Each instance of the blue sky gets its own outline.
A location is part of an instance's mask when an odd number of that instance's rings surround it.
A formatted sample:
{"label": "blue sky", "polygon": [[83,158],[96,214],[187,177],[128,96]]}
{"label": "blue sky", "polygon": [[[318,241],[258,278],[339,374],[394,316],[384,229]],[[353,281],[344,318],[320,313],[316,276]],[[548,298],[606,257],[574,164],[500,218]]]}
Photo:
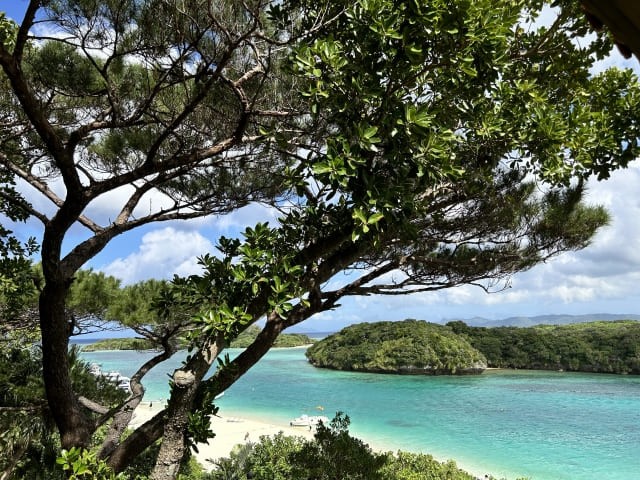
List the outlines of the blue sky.
{"label": "blue sky", "polygon": [[[640,313],[640,197],[637,193],[640,182],[640,164],[636,160],[628,170],[615,172],[609,181],[589,183],[588,202],[605,205],[612,215],[612,223],[598,233],[591,246],[580,252],[563,255],[512,278],[510,288],[500,293],[488,294],[476,287],[465,286],[439,292],[403,297],[373,297],[346,299],[337,310],[319,315],[307,321],[304,326],[307,330],[328,331],[353,322],[416,318],[439,322],[478,316],[496,320],[510,316],[531,316],[547,314]],[[115,238],[105,250],[92,260],[87,266],[118,277],[126,284],[149,278],[171,278],[175,272],[184,275],[197,272],[196,257],[212,251],[220,235],[234,236],[246,226],[275,218],[272,213],[260,207],[248,207],[225,217],[202,219],[191,222],[175,222],[148,226]],[[90,208],[88,213],[102,220],[114,215],[111,206],[118,200],[118,195],[102,199]],[[27,2],[22,0],[0,0],[0,8],[17,21]],[[41,226],[36,222],[15,226],[15,233],[25,240],[30,234],[39,237]],[[637,59],[626,61],[616,54],[602,63],[626,66],[639,70]],[[79,227],[74,227],[67,245],[75,244],[87,234]],[[31,201],[46,208],[45,200],[28,194]]]}

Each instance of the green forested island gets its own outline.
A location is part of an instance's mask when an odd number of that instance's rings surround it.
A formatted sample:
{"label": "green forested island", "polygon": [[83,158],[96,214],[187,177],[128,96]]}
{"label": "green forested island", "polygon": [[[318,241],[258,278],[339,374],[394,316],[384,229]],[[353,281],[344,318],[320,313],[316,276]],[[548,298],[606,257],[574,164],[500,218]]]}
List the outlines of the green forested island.
{"label": "green forested island", "polygon": [[599,373],[640,374],[640,322],[630,320],[607,322],[603,321],[568,325],[543,325],[532,327],[470,327],[460,320],[443,325],[414,320],[406,320],[399,322],[364,323],[350,326],[320,341],[308,350],[307,357],[314,366],[342,370],[393,373],[432,374],[480,373],[487,367],[577,371]]}
{"label": "green forested island", "polygon": [[407,320],[402,322],[361,323],[350,326],[318,342],[307,350],[307,357],[314,366],[343,370],[407,374],[460,374],[481,373],[487,366],[486,360],[483,354],[473,347],[461,336],[457,335],[448,327],[416,320]]}
{"label": "green forested island", "polygon": [[154,344],[149,340],[141,338],[113,338],[107,339],[100,340],[82,347],[82,351],[89,352],[107,350],[150,350],[155,348]]}
{"label": "green forested island", "polygon": [[[156,348],[152,342],[146,339],[140,338],[115,338],[100,340],[82,347],[87,352],[106,350],[151,350]],[[294,347],[312,344],[314,340],[303,334],[281,334],[274,344],[274,348]],[[245,348],[249,346],[260,332],[260,328],[254,325],[250,327],[239,335],[230,345],[231,348]]]}
{"label": "green forested island", "polygon": [[631,320],[603,321],[564,325],[542,325],[524,328],[514,327],[471,327],[460,321],[450,322],[446,325],[484,354],[490,367],[577,371],[599,373],[617,373],[640,374],[640,322]]}
{"label": "green forested island", "polygon": [[[280,348],[295,347],[312,344],[316,341],[304,334],[289,334],[283,333],[278,336],[273,346],[275,348]],[[235,340],[232,341],[230,347],[235,348],[246,348],[252,343],[261,330],[258,326],[252,325],[238,336]]]}

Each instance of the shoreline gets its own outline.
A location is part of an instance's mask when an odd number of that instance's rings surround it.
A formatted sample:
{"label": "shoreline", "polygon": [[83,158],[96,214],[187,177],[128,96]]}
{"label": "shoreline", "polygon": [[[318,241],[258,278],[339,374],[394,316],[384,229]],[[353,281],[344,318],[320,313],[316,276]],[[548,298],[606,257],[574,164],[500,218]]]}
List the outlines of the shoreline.
{"label": "shoreline", "polygon": [[[211,429],[217,435],[206,443],[197,444],[198,452],[192,452],[198,462],[208,471],[213,470],[215,460],[224,457],[228,457],[236,445],[259,441],[261,436],[274,436],[281,432],[288,436],[295,436],[310,439],[314,438],[315,430],[304,427],[295,427],[272,420],[248,415],[244,412],[229,411],[221,415],[211,416]],[[156,414],[161,411],[163,400],[148,402],[144,401],[136,408],[130,427],[136,428]],[[442,463],[452,460],[456,463],[457,467],[482,480],[488,472],[481,472],[479,468],[462,460],[451,458],[429,452],[411,452],[430,455],[436,460]],[[397,453],[398,449],[377,441],[356,436],[367,444],[373,451],[379,453],[388,452]]]}

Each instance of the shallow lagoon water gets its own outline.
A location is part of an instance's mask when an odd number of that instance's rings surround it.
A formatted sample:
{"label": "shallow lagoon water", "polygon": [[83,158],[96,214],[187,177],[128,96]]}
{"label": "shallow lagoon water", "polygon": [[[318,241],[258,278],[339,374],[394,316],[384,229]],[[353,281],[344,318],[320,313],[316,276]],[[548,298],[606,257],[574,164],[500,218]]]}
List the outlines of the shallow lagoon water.
{"label": "shallow lagoon water", "polygon": [[[337,411],[343,411],[351,417],[351,432],[379,448],[430,453],[441,459],[454,458],[462,467],[511,479],[525,476],[535,480],[640,480],[640,376],[629,376],[530,371],[490,371],[478,376],[438,377],[404,376],[339,372],[314,368],[305,360],[304,349],[279,349],[270,352],[218,400],[221,410],[287,424],[290,419],[303,413],[316,414],[323,408],[323,414],[331,417]],[[152,353],[111,351],[82,354],[88,361],[100,364],[105,371],[116,370],[128,376]],[[145,400],[160,400],[168,397],[167,376],[180,364],[180,356],[147,376]],[[232,349],[228,352],[232,356],[239,351]]]}

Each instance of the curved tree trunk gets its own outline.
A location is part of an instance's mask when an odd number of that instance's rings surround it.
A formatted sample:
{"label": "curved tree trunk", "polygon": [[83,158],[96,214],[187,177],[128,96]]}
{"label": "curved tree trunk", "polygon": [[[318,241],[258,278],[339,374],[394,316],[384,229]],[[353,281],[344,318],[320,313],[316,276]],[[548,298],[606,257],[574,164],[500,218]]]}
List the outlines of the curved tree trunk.
{"label": "curved tree trunk", "polygon": [[167,417],[166,409],[161,411],[152,418],[136,429],[132,434],[119,444],[116,447],[107,459],[107,463],[116,473],[121,472],[130,465],[132,461],[146,449],[156,441],[162,437],[164,424]]}
{"label": "curved tree trunk", "polygon": [[99,458],[106,458],[115,450],[124,432],[128,426],[135,410],[142,400],[145,391],[141,381],[144,376],[155,366],[171,357],[175,353],[175,349],[167,341],[164,345],[164,351],[145,362],[131,378],[130,383],[131,395],[113,416],[113,419],[102,445],[98,455]]}
{"label": "curved tree trunk", "polygon": [[40,325],[42,336],[43,375],[48,403],[53,416],[60,433],[62,447],[67,449],[76,446],[88,447],[93,430],[91,422],[84,412],[73,391],[69,371],[68,354],[69,336],[71,327],[67,320],[65,312],[65,299],[67,289],[63,282],[47,279],[46,283],[39,300],[40,318]]}
{"label": "curved tree trunk", "polygon": [[198,393],[201,382],[218,355],[224,348],[224,338],[219,334],[214,343],[209,344],[199,350],[184,367],[175,371],[173,377],[173,383],[167,411],[167,420],[164,427],[163,438],[154,469],[151,475],[151,480],[174,480],[177,476],[182,460],[186,452],[186,438],[189,422],[189,415],[194,407],[194,401]]}
{"label": "curved tree trunk", "polygon": [[[176,478],[185,450],[185,435],[188,425],[188,415],[194,407],[194,403],[203,385],[215,383],[219,393],[233,384],[265,355],[280,333],[289,324],[274,317],[270,319],[253,343],[231,363],[231,367],[218,370],[215,375],[206,381],[202,380],[215,358],[222,350],[221,340],[206,352],[200,351],[189,364],[175,372],[182,372],[178,375],[187,374],[184,380],[192,374],[193,383],[183,382],[183,387],[174,387],[169,402],[169,407],[142,425],[114,449],[107,461],[110,467],[117,472],[123,471],[137,455],[153,443],[162,438],[162,444],[152,476],[152,480],[172,480]],[[291,321],[291,325],[303,320],[303,317]]]}

